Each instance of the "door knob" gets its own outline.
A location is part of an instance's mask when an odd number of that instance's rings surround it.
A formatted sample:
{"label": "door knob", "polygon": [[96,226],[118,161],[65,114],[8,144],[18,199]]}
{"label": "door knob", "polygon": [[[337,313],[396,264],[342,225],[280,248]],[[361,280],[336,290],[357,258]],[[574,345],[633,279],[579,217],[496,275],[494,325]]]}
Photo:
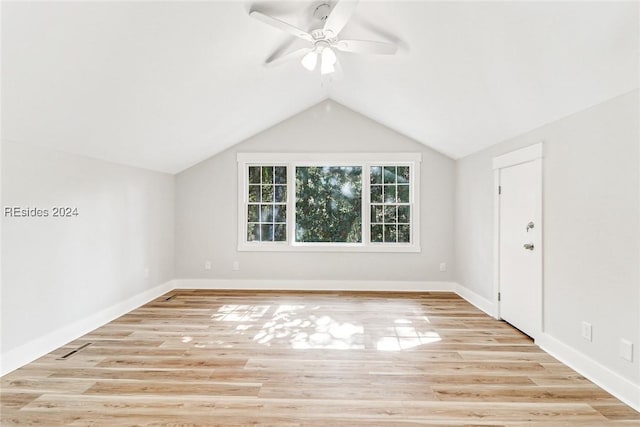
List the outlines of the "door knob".
{"label": "door knob", "polygon": [[533,251],[534,249],[534,244],[532,243],[527,243],[525,244],[524,245],[524,249]]}

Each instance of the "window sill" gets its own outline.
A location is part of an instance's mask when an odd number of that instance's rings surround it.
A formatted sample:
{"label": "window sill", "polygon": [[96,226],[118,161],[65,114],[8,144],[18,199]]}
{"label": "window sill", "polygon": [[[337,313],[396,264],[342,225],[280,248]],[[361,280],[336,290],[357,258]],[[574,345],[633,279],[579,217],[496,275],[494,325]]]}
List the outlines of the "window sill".
{"label": "window sill", "polygon": [[334,252],[379,253],[421,253],[421,248],[417,245],[377,245],[373,244],[369,245],[357,244],[303,244],[271,243],[259,243],[253,244],[247,243],[243,243],[238,246],[237,250],[241,252]]}

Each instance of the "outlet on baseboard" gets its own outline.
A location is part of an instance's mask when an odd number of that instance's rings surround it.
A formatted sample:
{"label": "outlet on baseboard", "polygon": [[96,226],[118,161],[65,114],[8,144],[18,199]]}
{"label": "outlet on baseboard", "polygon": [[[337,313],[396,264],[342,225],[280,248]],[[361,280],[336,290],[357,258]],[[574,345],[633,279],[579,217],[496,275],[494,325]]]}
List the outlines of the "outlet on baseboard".
{"label": "outlet on baseboard", "polygon": [[440,272],[446,272],[447,270],[447,266],[446,262],[441,262],[439,268]]}
{"label": "outlet on baseboard", "polygon": [[212,262],[208,260],[206,261],[205,261],[204,265],[204,269],[207,270],[211,270],[212,268]]}
{"label": "outlet on baseboard", "polygon": [[619,350],[620,354],[620,357],[629,362],[633,362],[633,343],[630,341],[625,339],[621,339],[620,342],[620,346]]}
{"label": "outlet on baseboard", "polygon": [[592,340],[592,326],[590,323],[583,321],[582,324],[581,334],[584,339],[591,342]]}

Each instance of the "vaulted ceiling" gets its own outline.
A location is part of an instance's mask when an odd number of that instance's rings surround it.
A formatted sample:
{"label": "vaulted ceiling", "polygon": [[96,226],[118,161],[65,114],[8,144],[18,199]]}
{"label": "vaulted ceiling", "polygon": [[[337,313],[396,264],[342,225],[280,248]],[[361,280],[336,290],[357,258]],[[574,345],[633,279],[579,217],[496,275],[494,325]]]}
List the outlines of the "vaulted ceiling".
{"label": "vaulted ceiling", "polygon": [[338,52],[342,79],[322,80],[318,73],[308,72],[295,60],[276,67],[264,67],[262,62],[278,49],[295,49],[301,42],[248,16],[252,7],[308,30],[318,26],[311,13],[322,0],[311,2],[2,2],[2,139],[26,143],[174,174],[329,97],[344,105],[452,157],[457,158],[634,89],[638,87],[639,3],[531,2],[433,2],[361,1],[341,35],[345,38],[391,41],[401,46],[396,56],[370,56]]}

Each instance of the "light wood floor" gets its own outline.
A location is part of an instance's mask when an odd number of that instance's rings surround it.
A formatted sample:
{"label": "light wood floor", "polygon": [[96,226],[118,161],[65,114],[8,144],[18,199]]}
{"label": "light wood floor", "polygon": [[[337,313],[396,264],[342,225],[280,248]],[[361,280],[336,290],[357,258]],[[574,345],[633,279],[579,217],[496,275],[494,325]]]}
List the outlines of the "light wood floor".
{"label": "light wood floor", "polygon": [[[1,425],[76,426],[179,426],[381,426],[440,425],[606,425],[613,424],[640,425],[640,415],[539,349],[530,339],[504,322],[493,320],[452,293],[405,294],[401,293],[174,291],[2,378],[1,389]],[[81,351],[62,357],[83,345]]]}

